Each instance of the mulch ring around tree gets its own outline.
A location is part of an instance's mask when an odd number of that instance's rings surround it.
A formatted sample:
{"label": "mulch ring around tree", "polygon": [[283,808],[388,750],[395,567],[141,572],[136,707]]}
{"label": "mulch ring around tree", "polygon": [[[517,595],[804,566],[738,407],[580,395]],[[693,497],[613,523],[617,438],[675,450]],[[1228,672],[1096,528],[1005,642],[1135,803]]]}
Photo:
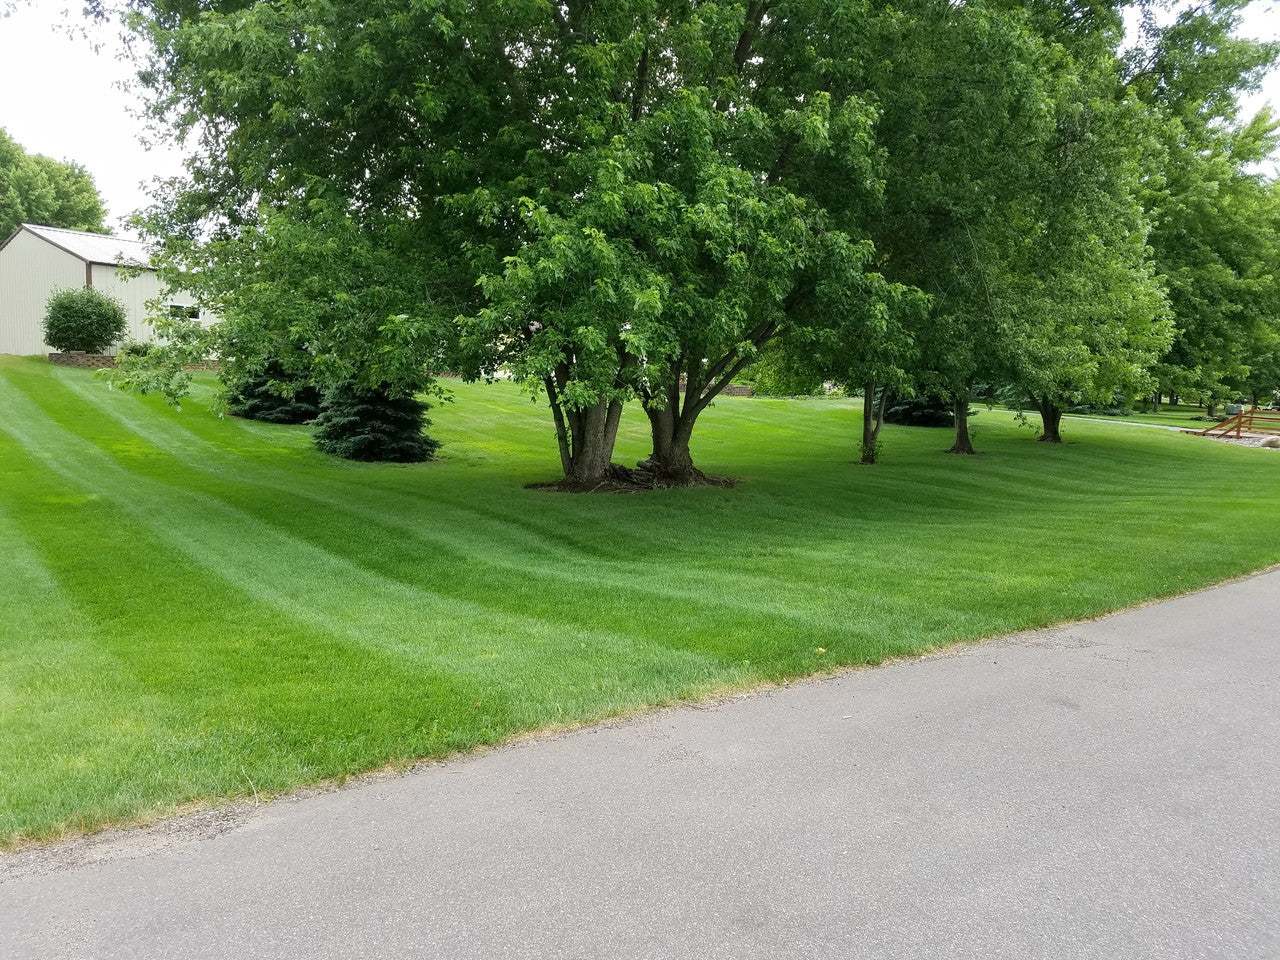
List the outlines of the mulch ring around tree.
{"label": "mulch ring around tree", "polygon": [[636,494],[655,490],[702,486],[733,488],[738,482],[737,478],[709,475],[695,469],[691,474],[674,476],[653,469],[650,461],[642,461],[635,469],[616,464],[612,464],[604,478],[588,480],[566,478],[556,481],[525,484],[528,489],[567,493],[595,493]]}

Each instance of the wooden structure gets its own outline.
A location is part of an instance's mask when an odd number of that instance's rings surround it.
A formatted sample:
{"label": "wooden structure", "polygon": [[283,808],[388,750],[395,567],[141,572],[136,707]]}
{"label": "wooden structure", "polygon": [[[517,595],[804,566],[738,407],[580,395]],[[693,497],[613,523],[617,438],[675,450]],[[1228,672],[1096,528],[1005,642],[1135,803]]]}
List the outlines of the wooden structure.
{"label": "wooden structure", "polygon": [[1207,436],[1228,437],[1233,436],[1238,439],[1245,434],[1273,434],[1280,435],[1280,411],[1259,410],[1255,405],[1247,409],[1243,409],[1235,416],[1200,431],[1198,435]]}

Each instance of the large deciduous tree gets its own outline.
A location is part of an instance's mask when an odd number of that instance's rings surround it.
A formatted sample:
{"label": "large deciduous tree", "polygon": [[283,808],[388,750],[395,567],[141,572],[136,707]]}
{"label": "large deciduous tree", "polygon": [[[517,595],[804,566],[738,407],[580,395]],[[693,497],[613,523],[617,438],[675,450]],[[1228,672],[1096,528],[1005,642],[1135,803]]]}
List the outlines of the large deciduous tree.
{"label": "large deciduous tree", "polygon": [[875,32],[878,55],[869,61],[869,85],[879,93],[882,115],[876,135],[885,152],[885,197],[873,220],[879,267],[889,279],[929,294],[929,307],[912,326],[917,352],[912,373],[918,389],[947,396],[954,404],[956,437],[951,452],[974,453],[968,430],[968,412],[976,384],[991,383],[998,371],[1000,320],[1006,308],[995,277],[1026,240],[1018,214],[1038,184],[1035,158],[1053,136],[1052,47],[1034,32],[1020,6],[981,2],[955,4],[942,0],[913,0],[884,8]]}
{"label": "large deciduous tree", "polygon": [[[654,443],[647,473],[669,483],[698,479],[689,443],[699,415],[764,344],[822,311],[872,309],[884,287],[866,268],[873,250],[859,229],[860,214],[877,191],[872,109],[861,94],[866,7],[842,0],[791,0],[696,3],[650,0],[478,3],[463,0],[258,3],[133,0],[126,9],[150,50],[141,77],[152,93],[152,110],[196,150],[187,172],[149,220],[171,263],[193,274],[243,344],[302,339],[313,358],[341,374],[366,367],[369,382],[412,377],[438,358],[441,334],[457,317],[458,343],[449,360],[477,375],[504,366],[545,393],[552,409],[565,476],[577,485],[610,476],[613,444],[624,401],[637,396],[650,419]],[[358,267],[339,263],[346,246],[358,251]]]}
{"label": "large deciduous tree", "polygon": [[1241,117],[1239,94],[1255,89],[1280,53],[1280,45],[1237,37],[1241,12],[1249,0],[1206,0],[1172,14],[1148,3],[1128,59],[1128,87],[1158,119],[1162,154],[1156,175],[1147,179],[1143,202],[1154,225],[1150,240],[1158,273],[1166,286],[1176,333],[1172,347],[1157,368],[1157,400],[1163,392],[1194,396],[1211,404],[1240,390],[1278,312],[1275,260],[1274,194],[1252,166],[1275,149],[1275,123],[1267,110],[1252,118]]}
{"label": "large deciduous tree", "polygon": [[1120,18],[1104,6],[1086,8],[1087,18],[1075,4],[1044,0],[1031,7],[1031,24],[1055,45],[1056,56],[1049,64],[1054,121],[1053,134],[1027,154],[1030,189],[1017,205],[1016,224],[1023,238],[997,270],[1003,305],[998,341],[1004,376],[1041,413],[1043,442],[1061,442],[1060,424],[1064,408],[1079,403],[1109,403],[1118,391],[1131,395],[1150,386],[1149,369],[1169,346],[1172,333],[1161,290],[1146,245],[1149,227],[1140,200],[1143,178],[1150,176],[1156,151],[1153,118],[1125,88],[1120,50]]}

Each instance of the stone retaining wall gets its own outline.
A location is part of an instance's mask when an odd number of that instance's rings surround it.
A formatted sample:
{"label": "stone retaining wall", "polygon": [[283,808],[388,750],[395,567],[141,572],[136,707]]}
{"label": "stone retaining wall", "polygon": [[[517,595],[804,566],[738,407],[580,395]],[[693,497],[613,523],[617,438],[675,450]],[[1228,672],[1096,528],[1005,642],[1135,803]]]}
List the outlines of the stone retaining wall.
{"label": "stone retaining wall", "polygon": [[[48,353],[48,359],[52,364],[75,367],[100,369],[117,367],[116,356],[97,354],[89,354],[78,350],[64,353]],[[194,371],[217,371],[219,367],[217,361],[207,361],[201,363],[184,365],[183,369]]]}
{"label": "stone retaining wall", "polygon": [[88,368],[112,368],[116,366],[116,360],[114,356],[86,353],[81,350],[62,353],[57,352],[48,354],[49,361],[54,364],[66,366]]}

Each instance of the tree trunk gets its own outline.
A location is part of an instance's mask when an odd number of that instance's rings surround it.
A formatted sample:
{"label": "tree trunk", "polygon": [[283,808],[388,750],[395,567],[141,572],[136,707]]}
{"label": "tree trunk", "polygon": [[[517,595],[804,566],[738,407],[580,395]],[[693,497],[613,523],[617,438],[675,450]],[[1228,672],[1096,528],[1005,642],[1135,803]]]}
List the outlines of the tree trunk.
{"label": "tree trunk", "polygon": [[661,409],[647,408],[647,412],[651,425],[652,451],[648,460],[640,464],[640,468],[650,470],[666,481],[677,484],[698,482],[705,479],[705,475],[695,467],[690,450],[690,441],[696,416],[681,416],[677,414],[675,404],[668,402],[667,406]]}
{"label": "tree trunk", "polygon": [[1152,411],[1157,414],[1160,412],[1162,395],[1160,390],[1157,390],[1153,396],[1153,404]]}
{"label": "tree trunk", "polygon": [[1205,405],[1206,413],[1206,419],[1212,420],[1215,416],[1217,407],[1216,403],[1212,401],[1206,401]]}
{"label": "tree trunk", "polygon": [[[650,419],[653,443],[650,457],[638,465],[642,471],[650,471],[665,482],[673,484],[700,483],[709,480],[693,463],[690,441],[698,417],[744,368],[756,354],[752,351],[742,351],[736,345],[713,363],[707,363],[698,357],[681,357],[671,366],[667,383],[643,395],[646,412]],[[758,348],[769,342],[778,332],[779,324],[767,319],[747,333],[743,339]]]}
{"label": "tree trunk", "polygon": [[601,400],[589,407],[575,410],[564,405],[562,392],[568,377],[568,369],[562,364],[553,375],[545,378],[544,383],[552,410],[562,467],[567,485],[578,490],[616,476],[622,471],[611,462],[623,406],[620,400]]}
{"label": "tree trunk", "polygon": [[1038,400],[1036,404],[1042,418],[1043,430],[1042,435],[1038,437],[1038,441],[1059,444],[1063,443],[1060,432],[1060,425],[1063,413],[1060,407],[1048,400]]}
{"label": "tree trunk", "polygon": [[871,465],[879,459],[878,437],[883,410],[883,404],[879,405],[880,418],[877,417],[876,389],[874,380],[868,379],[864,386],[864,398],[862,416],[862,436],[860,465]]}
{"label": "tree trunk", "polygon": [[563,471],[566,477],[572,472],[572,443],[567,424],[565,414],[560,404],[555,382],[551,377],[546,377],[544,381],[553,415],[559,452]]}
{"label": "tree trunk", "polygon": [[968,427],[968,398],[954,400],[955,430],[955,444],[945,452],[970,455],[976,454],[970,439]]}
{"label": "tree trunk", "polygon": [[622,410],[622,402],[603,400],[590,407],[576,411],[567,411],[572,444],[569,470],[565,478],[577,484],[583,484],[607,480],[613,473],[612,457]]}

